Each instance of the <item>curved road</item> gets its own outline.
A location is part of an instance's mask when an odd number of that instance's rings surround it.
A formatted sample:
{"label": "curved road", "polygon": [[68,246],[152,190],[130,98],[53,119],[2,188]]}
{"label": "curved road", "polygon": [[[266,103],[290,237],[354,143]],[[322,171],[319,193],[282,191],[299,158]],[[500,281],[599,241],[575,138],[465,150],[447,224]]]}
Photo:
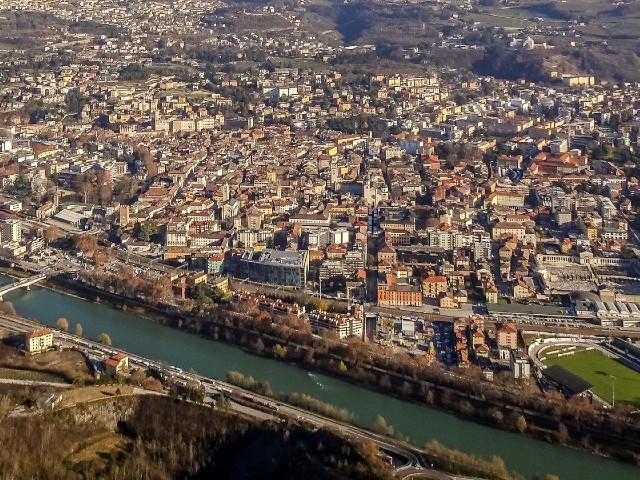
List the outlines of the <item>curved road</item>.
{"label": "curved road", "polygon": [[[179,368],[166,365],[65,332],[52,328],[57,339],[84,352],[91,360],[101,360],[116,353],[126,353],[129,357],[130,364],[142,368],[152,367],[186,381],[193,381],[203,385],[208,396],[224,392],[231,397],[233,409],[262,420],[286,417],[292,420],[305,421],[315,426],[333,429],[345,436],[363,441],[373,442],[383,451],[394,457],[397,463],[394,469],[394,475],[404,478],[419,474],[440,480],[454,480],[451,476],[431,469],[421,450],[398,440],[388,437],[287,404],[269,398],[224,382],[193,373],[188,373]],[[0,315],[0,326],[19,333],[23,333],[36,329],[43,328],[41,324],[24,319],[19,319]],[[265,413],[265,405],[277,404],[277,412]],[[257,407],[247,406],[247,396],[252,398]]]}

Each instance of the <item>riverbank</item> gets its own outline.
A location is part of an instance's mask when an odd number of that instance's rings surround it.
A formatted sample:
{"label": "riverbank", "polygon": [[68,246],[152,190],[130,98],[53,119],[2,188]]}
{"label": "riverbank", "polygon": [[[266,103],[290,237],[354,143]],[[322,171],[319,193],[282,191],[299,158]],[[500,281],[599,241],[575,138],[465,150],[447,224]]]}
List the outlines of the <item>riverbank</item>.
{"label": "riverbank", "polygon": [[626,461],[637,462],[635,454],[636,443],[629,444],[629,434],[623,437],[614,435],[597,425],[585,425],[582,418],[564,417],[556,412],[540,413],[524,407],[488,399],[484,392],[476,395],[469,389],[454,387],[446,377],[438,373],[435,384],[432,377],[428,381],[394,370],[361,363],[356,355],[348,355],[340,348],[325,348],[318,339],[309,343],[309,339],[286,335],[276,328],[265,328],[265,324],[247,325],[248,319],[240,319],[240,314],[218,309],[217,314],[204,318],[176,310],[172,311],[110,293],[73,280],[67,277],[58,277],[47,282],[47,287],[62,293],[75,295],[80,298],[109,305],[113,308],[140,316],[161,324],[231,344],[250,354],[292,362],[310,372],[317,372],[348,381],[354,384],[392,396],[432,407],[487,426],[525,434],[546,442],[567,444],[597,454],[613,455]]}
{"label": "riverbank", "polygon": [[[535,440],[527,436],[487,427],[475,422],[470,422],[420,403],[406,402],[405,398],[386,395],[345,382],[338,377],[315,373],[291,364],[287,359],[274,359],[271,354],[256,356],[222,341],[216,341],[204,332],[198,336],[164,326],[159,322],[129,314],[133,309],[128,306],[127,310],[109,308],[105,300],[95,303],[64,295],[47,288],[34,287],[29,291],[22,289],[14,291],[6,296],[21,316],[33,319],[44,325],[55,326],[60,315],[66,317],[71,324],[82,323],[86,338],[96,338],[102,332],[109,332],[115,347],[160,362],[165,362],[188,371],[192,369],[208,377],[224,379],[227,371],[235,370],[269,383],[276,392],[299,392],[356,413],[356,425],[368,428],[373,426],[378,415],[382,415],[395,431],[410,439],[414,445],[422,446],[434,438],[447,447],[473,453],[487,459],[495,455],[503,458],[510,469],[520,472],[528,478],[544,478],[548,472],[557,475],[564,480],[593,480],[605,478],[635,478],[640,470],[629,465],[549,443]],[[11,283],[11,278],[0,278],[0,283]],[[291,346],[288,353],[295,352]]]}

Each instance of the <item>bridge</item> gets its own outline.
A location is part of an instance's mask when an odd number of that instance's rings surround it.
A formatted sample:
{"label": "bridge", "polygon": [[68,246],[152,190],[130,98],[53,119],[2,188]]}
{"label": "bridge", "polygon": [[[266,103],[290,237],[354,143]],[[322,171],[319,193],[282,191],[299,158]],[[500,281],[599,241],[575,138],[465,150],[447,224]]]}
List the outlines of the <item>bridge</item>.
{"label": "bridge", "polygon": [[0,287],[0,301],[2,301],[4,295],[14,290],[21,288],[25,288],[29,289],[30,286],[42,280],[46,279],[47,276],[44,274],[40,274],[30,277],[24,278],[17,281],[13,283],[6,285]]}

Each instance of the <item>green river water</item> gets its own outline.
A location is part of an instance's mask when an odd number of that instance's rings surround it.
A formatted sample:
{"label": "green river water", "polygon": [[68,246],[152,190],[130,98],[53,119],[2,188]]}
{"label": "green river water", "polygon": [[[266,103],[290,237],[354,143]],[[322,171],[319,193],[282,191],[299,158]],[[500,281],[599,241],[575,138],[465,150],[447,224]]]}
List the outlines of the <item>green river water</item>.
{"label": "green river water", "polygon": [[[162,360],[184,369],[192,369],[207,376],[224,379],[227,371],[236,370],[260,380],[267,380],[276,391],[305,393],[355,413],[359,424],[369,427],[377,414],[382,415],[393,428],[421,446],[433,437],[447,446],[486,457],[497,455],[502,457],[509,468],[528,477],[552,473],[564,480],[611,479],[640,479],[640,468],[568,448],[551,444],[461,420],[450,414],[373,392],[327,376],[308,372],[296,366],[248,354],[234,347],[163,326],[146,319],[102,305],[37,287],[28,290],[18,290],[5,295],[5,301],[10,301],[20,315],[53,327],[60,316],[68,319],[72,330],[76,322],[82,323],[85,337],[95,339],[100,332],[110,334],[114,346],[151,359]],[[0,275],[0,284],[9,283],[13,279]]]}

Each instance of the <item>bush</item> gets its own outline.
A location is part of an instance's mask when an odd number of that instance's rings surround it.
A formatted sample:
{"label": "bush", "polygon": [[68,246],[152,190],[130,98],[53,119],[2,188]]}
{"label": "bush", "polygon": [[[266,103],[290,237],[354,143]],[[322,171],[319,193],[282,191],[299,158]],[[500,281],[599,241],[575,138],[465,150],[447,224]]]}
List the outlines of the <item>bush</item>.
{"label": "bush", "polygon": [[354,420],[354,414],[348,410],[319,400],[308,395],[294,392],[289,394],[284,397],[284,401],[310,411],[344,422],[350,422]]}
{"label": "bush", "polygon": [[503,459],[497,456],[492,456],[490,460],[486,460],[474,455],[465,453],[455,449],[450,449],[442,445],[435,440],[431,440],[425,447],[430,460],[436,468],[444,470],[448,472],[466,475],[477,476],[494,480],[509,480],[520,479],[521,477],[510,472],[507,468]]}

